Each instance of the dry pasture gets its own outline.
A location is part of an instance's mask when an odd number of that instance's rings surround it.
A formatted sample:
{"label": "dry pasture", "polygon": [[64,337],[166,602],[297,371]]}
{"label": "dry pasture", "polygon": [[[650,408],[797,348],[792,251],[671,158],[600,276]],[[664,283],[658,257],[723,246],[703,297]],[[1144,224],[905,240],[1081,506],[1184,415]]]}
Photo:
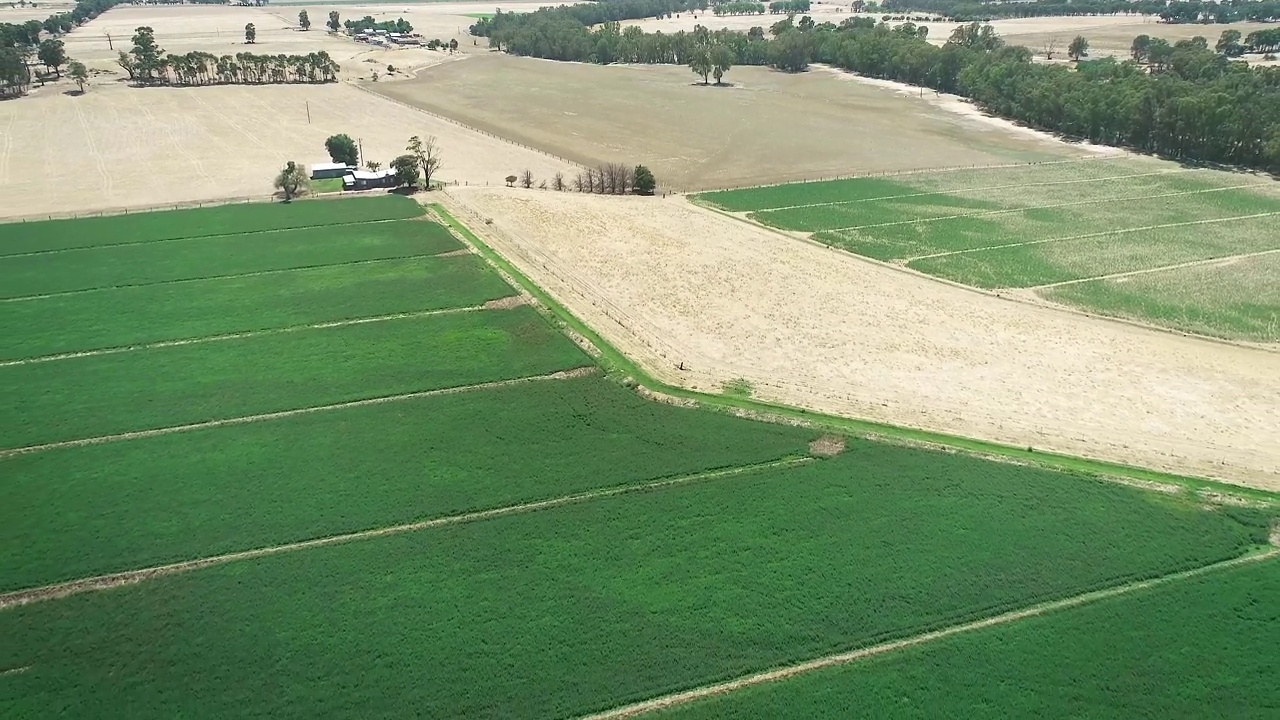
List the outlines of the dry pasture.
{"label": "dry pasture", "polygon": [[363,140],[364,158],[385,163],[402,153],[409,135],[436,136],[443,153],[442,180],[475,184],[502,184],[504,177],[529,167],[541,179],[572,168],[557,160],[466,129],[455,124],[388,101],[346,84],[177,88],[134,88],[107,82],[77,97],[56,92],[0,103],[0,217],[35,217],[52,214],[79,214],[125,207],[141,207],[233,197],[270,195],[274,176],[288,159],[305,164],[330,161],[323,145],[325,138],[341,131]]}
{"label": "dry pasture", "polygon": [[735,68],[725,77],[732,87],[703,86],[687,68],[668,66],[601,66],[511,57],[494,53],[427,68],[409,81],[368,86],[380,93],[580,163],[620,162],[650,166],[663,187],[679,190],[710,189],[879,172],[1052,160],[1090,154],[1087,150],[1036,135],[993,132],[984,119],[939,108],[933,98],[910,97],[861,83],[845,82],[822,70],[795,75],[754,67]]}
{"label": "dry pasture", "polygon": [[694,206],[681,198],[605,197],[513,189],[450,188],[450,202],[502,253],[623,351],[665,381],[715,393],[728,382],[746,380],[761,399],[838,414],[1280,490],[1280,383],[1280,353],[1189,338],[995,297],[924,278],[763,229]]}

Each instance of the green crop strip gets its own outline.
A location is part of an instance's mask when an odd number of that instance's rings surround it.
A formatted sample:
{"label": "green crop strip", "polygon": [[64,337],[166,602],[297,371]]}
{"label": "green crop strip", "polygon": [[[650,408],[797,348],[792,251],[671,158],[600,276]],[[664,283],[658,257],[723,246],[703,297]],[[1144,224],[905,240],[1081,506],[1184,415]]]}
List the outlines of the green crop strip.
{"label": "green crop strip", "polygon": [[502,311],[403,318],[374,323],[232,339],[215,343],[158,348],[136,353],[79,357],[51,362],[0,367],[0,393],[8,399],[10,411],[0,417],[0,448],[8,449],[371,398],[541,374],[585,365],[589,359],[567,339],[551,330],[539,315],[528,307]]}
{"label": "green crop strip", "polygon": [[430,208],[487,259],[534,297],[560,322],[589,341],[601,354],[601,364],[619,377],[628,377],[650,389],[679,398],[697,401],[707,408],[757,413],[786,421],[802,421],[818,428],[901,443],[923,443],[1040,466],[1101,476],[1178,485],[1190,491],[1213,491],[1270,503],[1280,499],[1278,494],[1223,483],[1072,456],[1045,452],[917,429],[822,414],[779,404],[765,403],[747,398],[705,394],[666,384],[654,378],[620,352],[488,246],[440,205],[434,203]]}
{"label": "green crop strip", "polygon": [[249,203],[165,212],[137,213],[105,217],[4,224],[0,226],[0,256],[14,254],[96,246],[131,244],[198,237],[411,218],[422,214],[421,206],[410,199],[400,196],[388,196],[334,200],[311,200],[288,203]]}
{"label": "green crop strip", "polygon": [[71,249],[50,253],[0,256],[0,273],[7,281],[0,291],[0,298],[7,298],[176,281],[268,271],[437,254],[462,248],[460,242],[437,224],[420,220],[402,220],[179,239],[168,241]]}
{"label": "green crop strip", "polygon": [[[656,716],[692,720],[748,716],[803,720],[845,719],[852,704],[865,716],[979,718],[1030,717],[1261,717],[1280,706],[1280,685],[1273,681],[1280,654],[1280,618],[1273,598],[1280,597],[1280,562],[1274,559],[1227,568],[1209,575],[1142,590],[1062,613],[1035,617],[865,659],[856,664],[829,669],[700,701]],[[996,682],[974,682],[974,678],[1000,679]]]}
{"label": "green crop strip", "polygon": [[804,452],[813,430],[760,423],[647,401],[597,376],[526,384],[289,417],[273,421],[0,458],[0,474],[7,478],[0,507],[0,544],[14,549],[0,558],[0,591],[5,591],[528,502],[708,470],[761,463]]}
{"label": "green crop strip", "polygon": [[[187,716],[226,717],[238,707],[270,707],[282,696],[295,717],[356,714],[375,705],[388,715],[560,717],[590,712],[763,669],[936,629],[1058,598],[1238,557],[1256,547],[1267,532],[1265,516],[1242,508],[1202,509],[1195,503],[1129,487],[951,454],[854,440],[839,458],[462,524],[226,564],[113,590],[0,612],[0,664],[30,669],[6,684],[10,713],[21,716],[47,706],[163,707]],[[431,682],[405,683],[405,675],[430,674]]]}
{"label": "green crop strip", "polygon": [[426,257],[372,261],[349,265],[333,265],[244,276],[94,291],[0,304],[0,331],[8,340],[0,354],[0,361],[259,330],[298,326],[357,318],[473,306],[512,294],[512,290],[478,258],[466,256],[445,258]]}

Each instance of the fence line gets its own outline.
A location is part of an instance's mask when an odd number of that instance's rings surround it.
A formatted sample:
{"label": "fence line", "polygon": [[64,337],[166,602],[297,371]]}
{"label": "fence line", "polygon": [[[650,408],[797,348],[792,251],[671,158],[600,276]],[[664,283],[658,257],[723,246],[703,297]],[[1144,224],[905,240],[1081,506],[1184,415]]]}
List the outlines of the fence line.
{"label": "fence line", "polygon": [[[238,196],[154,204],[121,206],[80,212],[45,213],[18,216],[0,217],[0,223],[19,223],[115,216],[134,213],[214,207],[235,204],[243,204],[283,202],[277,194],[262,195]],[[290,202],[302,202],[336,200],[367,195],[386,194],[384,189],[365,191],[349,191],[314,194],[294,198]]]}

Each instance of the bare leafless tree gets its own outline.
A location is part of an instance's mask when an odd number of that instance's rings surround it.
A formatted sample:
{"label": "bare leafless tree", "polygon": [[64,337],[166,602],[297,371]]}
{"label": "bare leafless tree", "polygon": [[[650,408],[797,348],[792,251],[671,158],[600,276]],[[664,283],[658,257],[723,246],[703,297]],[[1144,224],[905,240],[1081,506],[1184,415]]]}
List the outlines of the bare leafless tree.
{"label": "bare leafless tree", "polygon": [[558,191],[565,191],[565,182],[563,172],[557,172],[553,177],[553,190]]}
{"label": "bare leafless tree", "polygon": [[533,173],[527,168],[521,175],[520,181],[522,186],[526,189],[531,188],[534,182]]}
{"label": "bare leafless tree", "polygon": [[584,181],[584,177],[582,171],[576,174],[574,181],[574,186],[577,192],[583,192],[586,187],[586,181]]}
{"label": "bare leafless tree", "polygon": [[1060,43],[1060,39],[1058,35],[1050,35],[1043,44],[1043,50],[1046,60],[1053,60],[1053,55]]}

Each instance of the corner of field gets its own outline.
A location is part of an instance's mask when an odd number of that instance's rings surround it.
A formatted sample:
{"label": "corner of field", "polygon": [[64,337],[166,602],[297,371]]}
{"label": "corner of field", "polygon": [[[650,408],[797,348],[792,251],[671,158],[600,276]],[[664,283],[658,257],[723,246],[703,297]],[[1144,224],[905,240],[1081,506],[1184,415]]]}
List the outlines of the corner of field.
{"label": "corner of field", "polygon": [[455,232],[487,261],[513,280],[559,323],[587,340],[599,353],[597,360],[607,375],[616,379],[629,378],[645,388],[676,398],[695,402],[708,409],[744,414],[763,421],[803,423],[812,427],[900,445],[914,445],[960,452],[1000,460],[1083,474],[1109,480],[1116,479],[1140,486],[1173,485],[1188,493],[1229,502],[1236,499],[1259,504],[1280,506],[1280,494],[1198,477],[1180,475],[1104,461],[1013,446],[908,427],[829,415],[783,404],[763,402],[740,396],[716,395],[691,390],[661,382],[623,354],[489,246],[437,201],[426,206],[449,228]]}

